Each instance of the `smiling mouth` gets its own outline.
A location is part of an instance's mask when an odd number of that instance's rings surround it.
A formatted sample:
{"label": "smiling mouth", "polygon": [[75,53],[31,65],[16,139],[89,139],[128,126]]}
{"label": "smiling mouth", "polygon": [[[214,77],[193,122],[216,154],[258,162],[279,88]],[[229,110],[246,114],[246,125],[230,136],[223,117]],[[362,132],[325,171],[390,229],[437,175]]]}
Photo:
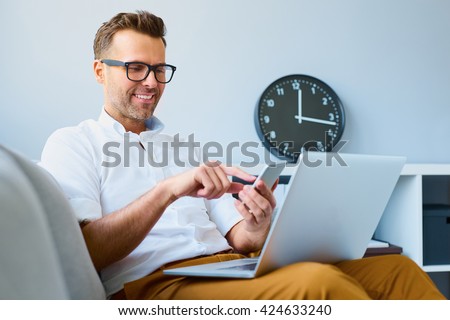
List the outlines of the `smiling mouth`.
{"label": "smiling mouth", "polygon": [[156,94],[146,95],[138,94],[134,94],[132,95],[138,98],[138,99],[145,100],[151,100],[155,95]]}

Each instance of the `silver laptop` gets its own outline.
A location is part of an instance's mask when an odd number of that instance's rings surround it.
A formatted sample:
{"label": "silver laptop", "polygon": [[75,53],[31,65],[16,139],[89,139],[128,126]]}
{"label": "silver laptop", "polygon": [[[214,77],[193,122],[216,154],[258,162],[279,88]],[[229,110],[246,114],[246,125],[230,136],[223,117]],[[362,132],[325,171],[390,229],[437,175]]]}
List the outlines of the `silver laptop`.
{"label": "silver laptop", "polygon": [[361,258],[364,254],[397,182],[406,158],[402,157],[313,152],[304,152],[299,158],[286,190],[284,201],[278,205],[272,226],[259,257],[164,270],[164,274],[173,275],[239,278],[253,278],[290,264],[302,261],[311,261],[327,263],[335,263],[340,261]]}

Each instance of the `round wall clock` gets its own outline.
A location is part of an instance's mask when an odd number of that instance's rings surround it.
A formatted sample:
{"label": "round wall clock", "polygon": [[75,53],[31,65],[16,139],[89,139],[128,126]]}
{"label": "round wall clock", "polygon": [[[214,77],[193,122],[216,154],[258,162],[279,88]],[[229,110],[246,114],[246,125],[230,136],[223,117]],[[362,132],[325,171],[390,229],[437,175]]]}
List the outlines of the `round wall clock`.
{"label": "round wall clock", "polygon": [[262,141],[264,146],[272,153],[278,157],[292,162],[296,161],[302,150],[330,152],[341,137],[344,130],[345,119],[343,106],[337,94],[324,82],[316,78],[305,75],[289,75],[276,80],[267,87],[262,94],[257,104],[255,112],[255,126],[259,137]]}

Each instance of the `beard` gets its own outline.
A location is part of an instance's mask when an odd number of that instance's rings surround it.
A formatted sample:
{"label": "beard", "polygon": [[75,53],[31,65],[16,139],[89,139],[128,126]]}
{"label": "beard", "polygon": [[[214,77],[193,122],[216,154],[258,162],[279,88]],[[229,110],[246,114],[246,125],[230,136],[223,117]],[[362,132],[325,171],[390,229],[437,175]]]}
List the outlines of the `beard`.
{"label": "beard", "polygon": [[[130,90],[130,92],[122,93],[110,99],[111,105],[118,112],[124,117],[132,120],[142,122],[150,118],[153,114],[159,101],[160,97],[159,90],[155,89],[149,90]],[[135,95],[137,93],[143,95],[154,95],[150,102],[136,101],[139,100]]]}
{"label": "beard", "polygon": [[144,121],[148,119],[153,115],[154,111],[156,108],[157,103],[143,104],[143,106],[137,106],[130,102],[123,106],[124,110],[125,108],[125,113],[122,113],[125,115],[129,118],[134,119],[132,120]]}

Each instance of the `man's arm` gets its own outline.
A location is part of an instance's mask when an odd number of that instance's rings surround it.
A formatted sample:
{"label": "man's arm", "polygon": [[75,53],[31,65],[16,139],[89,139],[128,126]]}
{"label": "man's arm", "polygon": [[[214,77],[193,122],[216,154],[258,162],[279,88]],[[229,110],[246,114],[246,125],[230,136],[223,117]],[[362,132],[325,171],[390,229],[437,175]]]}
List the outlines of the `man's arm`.
{"label": "man's arm", "polygon": [[133,251],[143,240],[159,219],[167,207],[176,199],[168,189],[167,183],[162,182],[146,193],[125,207],[99,219],[90,222],[82,227],[82,232],[92,260],[95,267],[98,271],[111,264],[125,257]]}
{"label": "man's arm", "polygon": [[236,168],[214,165],[204,165],[160,182],[151,190],[125,207],[104,217],[86,224],[82,229],[83,235],[95,267],[99,270],[127,256],[140,244],[156,223],[169,205],[178,198],[185,196],[201,197],[209,199],[220,198],[225,192],[236,193],[242,190],[242,184],[229,182],[228,175],[234,175],[251,182],[254,177]]}

